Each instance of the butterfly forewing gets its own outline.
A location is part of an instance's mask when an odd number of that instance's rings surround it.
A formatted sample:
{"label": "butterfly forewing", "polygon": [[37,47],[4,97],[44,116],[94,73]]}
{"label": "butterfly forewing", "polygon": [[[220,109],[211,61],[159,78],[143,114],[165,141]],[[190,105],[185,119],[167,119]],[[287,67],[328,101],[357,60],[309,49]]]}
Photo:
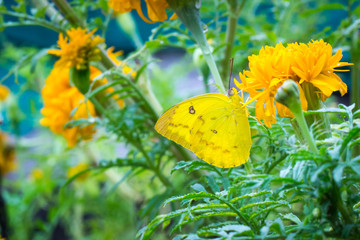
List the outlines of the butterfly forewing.
{"label": "butterfly forewing", "polygon": [[219,167],[232,167],[237,166],[247,161],[251,144],[249,124],[247,118],[247,114],[245,109],[241,109],[241,105],[237,106],[231,103],[230,98],[221,94],[205,94],[187,100],[178,104],[167,111],[161,116],[156,124],[155,129],[162,135],[194,152],[197,156],[209,163]]}

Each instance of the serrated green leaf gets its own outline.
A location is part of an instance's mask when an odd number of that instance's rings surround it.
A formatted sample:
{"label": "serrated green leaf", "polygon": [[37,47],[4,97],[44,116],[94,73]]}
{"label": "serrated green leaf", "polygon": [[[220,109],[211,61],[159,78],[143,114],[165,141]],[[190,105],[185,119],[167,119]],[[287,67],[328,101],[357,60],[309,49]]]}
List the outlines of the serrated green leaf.
{"label": "serrated green leaf", "polygon": [[266,190],[263,191],[255,193],[246,194],[239,197],[234,198],[230,200],[230,203],[233,203],[240,200],[247,198],[253,198],[264,195],[272,193],[272,191]]}
{"label": "serrated green leaf", "polygon": [[295,215],[293,213],[289,213],[281,216],[283,217],[283,218],[291,221],[299,225],[302,225],[302,223],[300,219]]}

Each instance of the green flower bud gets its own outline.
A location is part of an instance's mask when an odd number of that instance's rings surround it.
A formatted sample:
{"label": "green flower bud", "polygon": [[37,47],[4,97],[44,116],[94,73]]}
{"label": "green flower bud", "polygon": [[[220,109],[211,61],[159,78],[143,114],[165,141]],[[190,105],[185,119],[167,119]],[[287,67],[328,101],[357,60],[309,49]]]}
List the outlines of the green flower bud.
{"label": "green flower bud", "polygon": [[128,36],[133,36],[136,32],[136,26],[132,17],[130,13],[125,13],[121,14],[118,14],[116,18],[117,21],[126,34],[130,35]]}
{"label": "green flower bud", "polygon": [[84,69],[77,69],[74,67],[70,69],[70,80],[75,87],[83,94],[85,94],[89,91],[90,85],[90,71],[89,67],[87,67]]}
{"label": "green flower bud", "polygon": [[321,215],[320,209],[318,208],[314,208],[316,209],[313,209],[312,213],[315,218],[319,218]]}
{"label": "green flower bud", "polygon": [[318,153],[313,137],[310,133],[303,114],[301,106],[300,93],[298,85],[292,80],[286,80],[283,84],[277,91],[275,98],[276,101],[284,105],[290,109],[294,115],[298,123],[304,138],[305,138],[308,143],[310,150],[314,153]]}
{"label": "green flower bud", "polygon": [[300,94],[298,86],[293,80],[286,80],[283,84],[277,91],[275,98],[276,101],[286,106],[287,107],[295,114],[302,110],[301,109]]}

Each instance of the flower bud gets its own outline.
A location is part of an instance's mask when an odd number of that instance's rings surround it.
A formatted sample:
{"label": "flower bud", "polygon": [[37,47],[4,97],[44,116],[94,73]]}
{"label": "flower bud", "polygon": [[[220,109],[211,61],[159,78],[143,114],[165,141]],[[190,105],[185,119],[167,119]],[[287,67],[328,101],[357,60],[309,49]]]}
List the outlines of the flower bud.
{"label": "flower bud", "polygon": [[321,216],[321,212],[319,208],[314,208],[312,212],[312,213],[315,218],[319,218]]}
{"label": "flower bud", "polygon": [[74,67],[70,69],[70,80],[73,84],[82,94],[86,94],[89,90],[90,86],[90,71],[89,67],[87,67],[84,69],[77,69]]}
{"label": "flower bud", "polygon": [[277,91],[275,98],[276,101],[284,105],[290,109],[294,114],[300,111],[301,111],[300,93],[299,90],[298,85],[292,80],[286,80],[283,84]]}

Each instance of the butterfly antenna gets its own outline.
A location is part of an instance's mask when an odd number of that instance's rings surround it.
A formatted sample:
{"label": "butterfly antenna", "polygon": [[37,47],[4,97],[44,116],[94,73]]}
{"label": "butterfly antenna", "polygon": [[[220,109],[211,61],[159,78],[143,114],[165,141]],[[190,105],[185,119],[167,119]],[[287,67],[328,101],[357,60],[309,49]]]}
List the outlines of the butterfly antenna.
{"label": "butterfly antenna", "polygon": [[230,67],[229,82],[228,87],[230,91],[230,86],[232,75],[233,68],[234,58],[232,58],[228,61],[230,62]]}

